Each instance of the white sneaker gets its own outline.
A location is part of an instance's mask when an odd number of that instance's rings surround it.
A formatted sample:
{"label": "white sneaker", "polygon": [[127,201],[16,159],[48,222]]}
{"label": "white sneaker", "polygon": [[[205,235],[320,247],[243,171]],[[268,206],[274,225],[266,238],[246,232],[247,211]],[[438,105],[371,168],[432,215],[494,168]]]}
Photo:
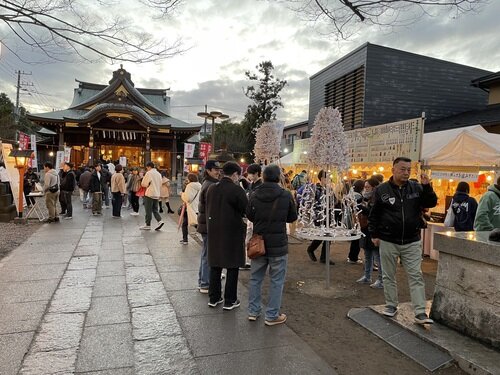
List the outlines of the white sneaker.
{"label": "white sneaker", "polygon": [[131,212],[130,215],[133,216],[139,216],[139,213],[137,212]]}
{"label": "white sneaker", "polygon": [[155,231],[158,231],[163,227],[164,223],[163,221],[160,221],[155,229]]}
{"label": "white sneaker", "polygon": [[141,230],[151,230],[151,226],[145,225],[141,226],[138,228]]}

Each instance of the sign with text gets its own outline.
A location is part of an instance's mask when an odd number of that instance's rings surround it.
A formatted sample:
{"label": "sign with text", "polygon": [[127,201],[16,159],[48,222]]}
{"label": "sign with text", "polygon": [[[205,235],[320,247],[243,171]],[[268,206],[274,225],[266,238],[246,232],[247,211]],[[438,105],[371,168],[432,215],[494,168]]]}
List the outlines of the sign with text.
{"label": "sign with text", "polygon": [[71,147],[66,147],[65,145],[64,150],[64,162],[68,163],[69,161],[70,163],[71,153]]}
{"label": "sign with text", "polygon": [[37,150],[37,146],[36,135],[31,135],[31,148],[33,151],[33,158],[29,160],[29,166],[38,170],[38,165]]}
{"label": "sign with text", "polygon": [[184,143],[184,159],[193,158],[194,156],[195,145],[191,143]]}
{"label": "sign with text", "polygon": [[451,180],[449,179],[460,181],[465,181],[474,182],[478,181],[478,173],[476,172],[463,172],[441,171],[432,171],[431,176],[434,179],[442,179]]}
{"label": "sign with text", "polygon": [[29,149],[29,145],[30,139],[29,135],[22,132],[18,132],[18,136],[19,148],[21,150],[25,150]]}
{"label": "sign with text", "polygon": [[351,163],[372,163],[389,162],[400,156],[408,157],[414,161],[420,160],[421,154],[421,149],[424,127],[424,118],[415,118],[407,120],[376,126],[346,131],[351,159]]}
{"label": "sign with text", "polygon": [[59,170],[57,169],[62,169],[62,163],[64,162],[65,152],[63,151],[57,151],[56,156],[56,164],[54,165],[54,169]]}
{"label": "sign with text", "polygon": [[119,159],[119,164],[123,166],[121,167],[124,167],[124,169],[127,165],[127,158],[125,156],[121,156]]}
{"label": "sign with text", "polygon": [[211,145],[210,143],[202,142],[201,141],[200,146],[199,158],[203,160],[203,164],[205,164],[211,152]]}
{"label": "sign with text", "polygon": [[15,158],[9,156],[14,147],[10,144],[6,143],[0,143],[2,150],[1,150],[4,164],[5,162],[5,167],[9,176],[9,181],[11,190],[14,200],[14,202],[19,213],[19,194],[20,184],[19,186],[20,179],[19,172],[15,166]]}

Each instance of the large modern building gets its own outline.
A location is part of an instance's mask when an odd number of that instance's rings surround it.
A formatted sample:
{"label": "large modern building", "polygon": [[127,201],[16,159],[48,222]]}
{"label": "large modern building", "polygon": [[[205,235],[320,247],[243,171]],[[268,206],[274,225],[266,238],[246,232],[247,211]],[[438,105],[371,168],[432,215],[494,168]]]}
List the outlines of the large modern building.
{"label": "large modern building", "polygon": [[97,159],[118,160],[122,157],[126,158],[128,166],[143,166],[147,161],[151,160],[158,164],[160,168],[171,170],[174,175],[179,166],[177,155],[179,146],[187,139],[200,130],[200,126],[186,123],[170,116],[170,100],[165,89],[147,89],[135,88],[129,72],[120,67],[114,74],[108,85],[97,84],[78,81],[78,87],[74,89],[73,100],[69,108],[63,110],[29,115],[28,118],[37,124],[56,132],[56,140],[59,150],[64,150],[64,146],[72,146],[71,159],[76,164],[93,164]]}
{"label": "large modern building", "polygon": [[342,114],[344,125],[346,130],[383,124],[418,117],[424,112],[428,122],[438,119],[451,116],[461,112],[483,109],[488,103],[488,93],[471,86],[471,80],[493,73],[488,71],[373,44],[366,43],[312,76],[310,82],[309,127],[312,127],[316,115],[322,107],[329,106],[338,107]]}

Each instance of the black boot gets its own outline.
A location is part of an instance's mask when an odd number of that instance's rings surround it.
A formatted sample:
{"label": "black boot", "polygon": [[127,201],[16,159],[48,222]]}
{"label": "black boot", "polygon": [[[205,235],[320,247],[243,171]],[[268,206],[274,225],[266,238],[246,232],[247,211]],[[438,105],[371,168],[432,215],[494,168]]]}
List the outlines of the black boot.
{"label": "black boot", "polygon": [[307,253],[311,261],[316,262],[317,260],[317,259],[314,253],[314,250],[312,250],[308,248],[307,251]]}
{"label": "black boot", "polygon": [[166,206],[168,210],[167,212],[170,214],[171,214],[175,212],[171,209],[169,202],[166,202]]}
{"label": "black boot", "polygon": [[162,213],[163,213],[162,203],[160,200],[159,205],[159,212]]}

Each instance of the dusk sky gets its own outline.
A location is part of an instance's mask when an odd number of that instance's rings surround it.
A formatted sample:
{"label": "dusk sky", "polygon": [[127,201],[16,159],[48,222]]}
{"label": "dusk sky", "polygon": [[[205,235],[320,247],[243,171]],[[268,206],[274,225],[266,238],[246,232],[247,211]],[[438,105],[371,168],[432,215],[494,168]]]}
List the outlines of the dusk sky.
{"label": "dusk sky", "polygon": [[[275,67],[275,76],[287,80],[289,84],[282,93],[284,108],[278,112],[278,119],[289,125],[308,118],[309,77],[357,47],[368,42],[493,71],[500,71],[500,25],[497,18],[500,13],[500,1],[490,1],[476,11],[461,15],[457,18],[444,14],[422,19],[409,27],[387,30],[367,27],[346,41],[337,41],[322,34],[318,28],[304,21],[279,1],[241,0],[237,1],[217,0],[187,1],[169,20],[153,20],[132,5],[138,2],[124,0],[108,10],[123,13],[123,17],[132,17],[154,34],[173,39],[181,37],[187,52],[162,62],[145,64],[124,63],[124,68],[131,73],[136,88],[170,88],[172,115],[187,122],[202,122],[196,115],[207,104],[209,110],[220,110],[230,115],[234,121],[240,121],[249,103],[243,92],[248,83],[243,72],[247,70],[255,71],[255,67],[260,61],[271,60]],[[16,70],[31,72],[31,76],[23,76],[23,81],[35,84],[27,90],[34,91],[30,95],[25,92],[21,95],[21,103],[32,113],[68,108],[77,80],[105,84],[111,79],[111,72],[119,68],[120,63],[64,63],[24,64],[14,55],[3,47],[0,58],[0,92],[5,92],[15,101]],[[0,26],[0,41],[10,37],[5,26]]]}

